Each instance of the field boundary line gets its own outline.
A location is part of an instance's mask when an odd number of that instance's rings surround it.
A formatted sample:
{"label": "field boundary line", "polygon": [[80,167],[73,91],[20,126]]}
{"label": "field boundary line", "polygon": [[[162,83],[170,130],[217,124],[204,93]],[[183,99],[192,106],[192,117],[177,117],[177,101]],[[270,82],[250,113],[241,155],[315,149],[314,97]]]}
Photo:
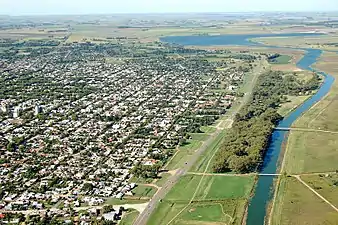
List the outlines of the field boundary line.
{"label": "field boundary line", "polygon": [[186,206],[173,217],[167,224],[168,225],[171,223],[182,213],[190,206],[197,194],[204,178],[207,171],[213,158],[216,154],[219,151],[215,151],[209,160],[207,165],[202,176],[196,189],[191,199]]}
{"label": "field boundary line", "polygon": [[338,212],[338,208],[336,207],[330,202],[316,191],[311,187],[304,181],[303,181],[299,175],[293,175],[293,177],[294,177],[309,189],[316,195],[320,198],[330,206],[337,212]]}

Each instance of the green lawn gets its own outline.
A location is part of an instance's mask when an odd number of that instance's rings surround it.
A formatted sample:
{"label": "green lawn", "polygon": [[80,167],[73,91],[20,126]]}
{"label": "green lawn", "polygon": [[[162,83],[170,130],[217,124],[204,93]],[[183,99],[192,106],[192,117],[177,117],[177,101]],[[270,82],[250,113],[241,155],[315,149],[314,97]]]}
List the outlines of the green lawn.
{"label": "green lawn", "polygon": [[144,179],[146,178],[138,177],[134,177],[136,176],[132,177],[129,181],[131,183],[144,184],[148,184],[152,183],[154,179],[150,178]]}
{"label": "green lawn", "polygon": [[287,55],[280,55],[280,56],[276,58],[272,61],[269,62],[272,64],[287,64],[291,61],[292,57]]}
{"label": "green lawn", "polygon": [[186,203],[178,203],[172,202],[164,201],[160,203],[159,204],[148,220],[147,225],[165,225],[186,206]]}
{"label": "green lawn", "polygon": [[133,191],[135,197],[151,197],[155,194],[157,190],[156,188],[142,185],[140,185],[136,187]]}
{"label": "green lawn", "polygon": [[338,134],[323,133],[317,132],[308,132],[292,131],[289,136],[288,144],[287,148],[288,148],[287,154],[285,156],[285,171],[290,174],[300,173],[319,172],[325,172],[334,171],[338,169]]}
{"label": "green lawn", "polygon": [[288,101],[282,104],[278,110],[278,113],[283,116],[285,116],[287,115],[297,107],[302,104],[305,100],[309,98],[311,96],[287,96],[288,100]]}
{"label": "green lawn", "polygon": [[210,133],[214,133],[216,130],[216,128],[209,126],[203,126],[200,128],[202,132],[210,134]]}
{"label": "green lawn", "polygon": [[193,140],[188,140],[188,143],[183,146],[180,147],[178,152],[171,160],[165,168],[166,169],[170,170],[177,169],[183,166],[185,162],[187,162],[189,159],[202,144],[202,142],[197,140],[195,140],[191,139]]}
{"label": "green lawn", "polygon": [[121,199],[112,198],[108,198],[105,203],[111,205],[115,205],[132,204],[140,204],[148,202],[149,200],[132,199],[130,199],[126,198],[121,200]]}
{"label": "green lawn", "polygon": [[177,215],[177,217],[172,224],[205,224],[202,222],[217,222],[217,224],[229,224],[230,220],[235,222],[231,224],[240,224],[241,220],[243,216],[246,204],[250,196],[249,196],[254,183],[254,176],[242,177],[210,176],[204,176],[198,192],[192,204],[188,205],[202,177],[198,175],[184,175],[158,206],[148,222],[149,225],[156,224],[166,224]]}
{"label": "green lawn", "polygon": [[[213,142],[199,158],[198,160],[191,169],[190,171],[193,172],[204,172],[206,168],[209,161],[210,161],[211,157],[213,157],[215,152],[218,151],[219,148],[222,143],[222,141],[226,134],[226,131],[222,131],[216,138]],[[211,161],[209,168],[207,168],[207,172],[212,172],[212,168],[211,167],[212,163]]]}
{"label": "green lawn", "polygon": [[291,177],[292,178],[282,178],[280,187],[278,192],[272,217],[272,221],[271,225],[309,225],[338,224],[338,214],[327,204],[323,201],[295,178]]}
{"label": "green lawn", "polygon": [[159,176],[161,176],[155,183],[156,185],[162,187],[170,176],[172,176],[168,173],[163,173]]}
{"label": "green lawn", "polygon": [[130,212],[127,212],[127,214],[123,216],[122,220],[119,223],[119,225],[132,225],[136,218],[138,217],[139,213],[138,211],[134,210]]}
{"label": "green lawn", "polygon": [[209,136],[208,134],[204,133],[189,133],[190,137],[191,135],[192,140],[201,141],[205,141]]}
{"label": "green lawn", "polygon": [[[204,176],[203,180],[197,193],[194,200],[214,200],[229,199],[244,198],[248,198],[252,187],[254,182],[254,177],[252,176],[245,177],[225,176]],[[198,185],[202,178],[202,175],[184,175],[169,193],[165,198],[172,201],[179,200],[185,200],[187,201],[191,199]]]}

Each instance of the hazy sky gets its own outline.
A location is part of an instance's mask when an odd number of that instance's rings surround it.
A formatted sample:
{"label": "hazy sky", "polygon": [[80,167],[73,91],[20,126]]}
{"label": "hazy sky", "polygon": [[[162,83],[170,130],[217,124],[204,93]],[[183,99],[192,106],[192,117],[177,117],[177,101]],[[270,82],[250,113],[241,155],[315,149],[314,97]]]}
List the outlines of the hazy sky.
{"label": "hazy sky", "polygon": [[261,11],[338,11],[338,0],[0,0],[0,14],[16,15],[29,14],[72,14],[113,13],[132,13],[177,12],[238,12]]}

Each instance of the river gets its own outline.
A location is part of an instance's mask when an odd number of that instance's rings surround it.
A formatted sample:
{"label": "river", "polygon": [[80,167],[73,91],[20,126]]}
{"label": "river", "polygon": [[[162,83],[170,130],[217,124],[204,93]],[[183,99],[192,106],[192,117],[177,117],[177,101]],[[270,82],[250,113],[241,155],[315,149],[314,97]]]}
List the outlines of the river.
{"label": "river", "polygon": [[[261,47],[282,48],[278,46],[269,46],[251,41],[249,39],[264,37],[291,37],[316,36],[322,34],[314,33],[290,33],[286,34],[261,34],[239,35],[198,36],[170,36],[162,38],[161,41],[175,44],[201,46],[226,45],[256,46]],[[320,49],[291,48],[307,51],[303,58],[298,61],[297,66],[301,69],[317,72],[324,76],[324,81],[319,90],[310,98],[283,119],[278,125],[280,127],[290,127],[302,114],[308,110],[328,93],[334,81],[334,78],[328,74],[314,70],[311,66],[315,63],[322,53]],[[267,207],[273,195],[274,180],[274,176],[260,176],[256,185],[253,198],[252,196],[248,209],[247,225],[263,225],[267,212]],[[273,174],[277,173],[278,167],[278,163],[283,143],[287,140],[286,135],[287,131],[276,131],[273,132],[270,143],[265,155],[263,164],[260,173]]]}

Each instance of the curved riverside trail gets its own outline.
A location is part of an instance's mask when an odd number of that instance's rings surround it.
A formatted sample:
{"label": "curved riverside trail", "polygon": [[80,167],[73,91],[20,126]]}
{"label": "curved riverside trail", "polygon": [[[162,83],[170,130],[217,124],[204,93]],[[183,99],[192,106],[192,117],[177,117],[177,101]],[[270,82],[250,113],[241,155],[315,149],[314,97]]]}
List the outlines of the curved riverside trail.
{"label": "curved riverside trail", "polygon": [[[297,67],[301,69],[316,72],[322,75],[325,79],[318,91],[314,95],[299,106],[282,120],[276,127],[281,127],[286,129],[284,130],[280,130],[276,129],[272,134],[269,147],[265,153],[264,162],[261,168],[260,174],[278,174],[278,160],[282,149],[282,145],[287,139],[288,128],[305,112],[327,95],[335,79],[330,75],[316,70],[311,67],[317,60],[323,52],[318,49],[296,48],[281,47],[277,46],[265,45],[261,43],[257,43],[249,40],[250,39],[262,37],[292,37],[296,36],[300,37],[309,36],[317,36],[323,34],[307,33],[291,33],[289,34],[270,34],[230,35],[208,36],[172,36],[161,38],[161,41],[175,44],[201,46],[226,45],[235,45],[257,47],[299,50],[305,51],[305,55],[297,62]],[[275,176],[259,176],[255,191],[248,208],[247,225],[262,225],[265,223],[265,219],[267,212],[267,206],[273,195],[273,183]]]}

